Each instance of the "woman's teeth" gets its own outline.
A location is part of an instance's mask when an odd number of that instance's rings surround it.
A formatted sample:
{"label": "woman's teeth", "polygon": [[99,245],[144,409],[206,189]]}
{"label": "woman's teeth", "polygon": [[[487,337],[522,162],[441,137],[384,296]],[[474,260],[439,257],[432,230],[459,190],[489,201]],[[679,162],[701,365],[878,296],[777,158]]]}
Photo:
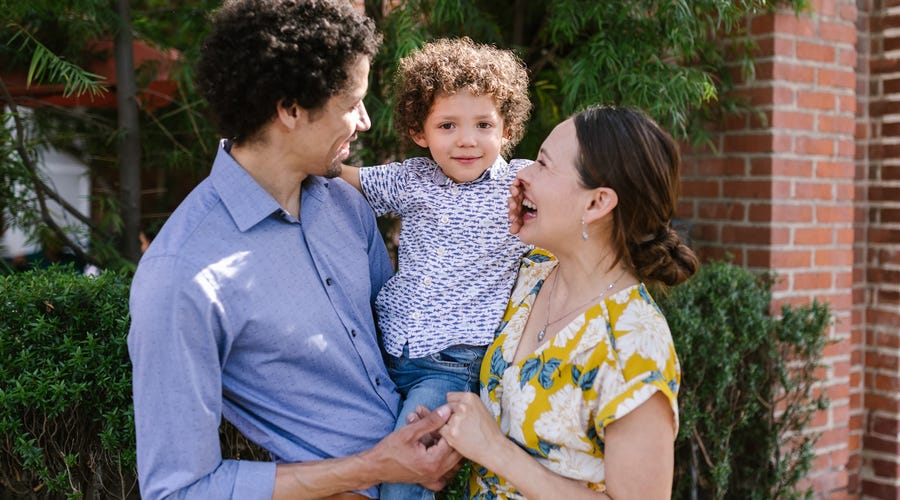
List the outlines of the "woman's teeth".
{"label": "woman's teeth", "polygon": [[535,204],[529,200],[525,199],[523,199],[522,204],[523,207],[527,209],[532,211],[536,211],[537,209]]}

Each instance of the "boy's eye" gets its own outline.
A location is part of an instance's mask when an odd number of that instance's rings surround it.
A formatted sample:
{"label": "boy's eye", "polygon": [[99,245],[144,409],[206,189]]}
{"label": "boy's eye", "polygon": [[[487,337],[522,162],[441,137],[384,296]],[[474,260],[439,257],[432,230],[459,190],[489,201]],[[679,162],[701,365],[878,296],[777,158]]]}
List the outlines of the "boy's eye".
{"label": "boy's eye", "polygon": [[488,128],[492,127],[492,124],[489,122],[480,122],[478,125],[479,128]]}
{"label": "boy's eye", "polygon": [[442,129],[448,130],[453,128],[453,124],[451,123],[443,123],[438,125],[438,127]]}

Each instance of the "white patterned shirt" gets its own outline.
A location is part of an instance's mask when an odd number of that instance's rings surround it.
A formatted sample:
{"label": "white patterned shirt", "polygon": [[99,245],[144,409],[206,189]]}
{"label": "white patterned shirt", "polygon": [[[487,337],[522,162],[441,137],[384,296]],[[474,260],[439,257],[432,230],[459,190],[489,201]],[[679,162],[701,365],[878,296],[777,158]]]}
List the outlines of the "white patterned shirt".
{"label": "white patterned shirt", "polygon": [[398,357],[407,343],[410,358],[421,358],[457,344],[485,346],[492,342],[515,280],[520,259],[530,248],[509,232],[507,199],[509,187],[520,169],[530,164],[530,160],[513,160],[508,164],[501,156],[477,179],[459,185],[447,177],[433,160],[419,157],[395,163],[359,169],[362,191],[378,216],[393,213],[401,218],[398,271],[379,292],[375,303],[385,351]]}

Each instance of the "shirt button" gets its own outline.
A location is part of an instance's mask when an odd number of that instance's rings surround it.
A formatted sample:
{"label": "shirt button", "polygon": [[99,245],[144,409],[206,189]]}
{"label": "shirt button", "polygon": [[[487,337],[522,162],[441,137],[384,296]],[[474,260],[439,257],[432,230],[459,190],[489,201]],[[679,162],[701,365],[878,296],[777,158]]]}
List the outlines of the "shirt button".
{"label": "shirt button", "polygon": [[331,286],[333,282],[331,278],[326,278],[325,282],[327,286]]}
{"label": "shirt button", "polygon": [[446,215],[442,215],[440,221],[445,224],[449,221],[449,217]]}
{"label": "shirt button", "polygon": [[380,386],[381,384],[380,378],[376,378],[375,381],[376,386]]}
{"label": "shirt button", "polygon": [[352,329],[350,333],[351,333],[351,336],[355,338],[357,335],[357,333],[355,329]]}
{"label": "shirt button", "polygon": [[441,247],[437,249],[437,254],[439,257],[443,257],[445,253],[445,249],[442,247]]}
{"label": "shirt button", "polygon": [[419,311],[414,311],[412,314],[412,318],[416,320],[419,320],[421,317],[421,312]]}
{"label": "shirt button", "polygon": [[432,283],[432,279],[429,277],[425,277],[423,280],[423,284],[427,286],[430,286]]}
{"label": "shirt button", "polygon": [[450,190],[452,194],[457,195],[459,191],[459,188],[456,186],[452,186]]}

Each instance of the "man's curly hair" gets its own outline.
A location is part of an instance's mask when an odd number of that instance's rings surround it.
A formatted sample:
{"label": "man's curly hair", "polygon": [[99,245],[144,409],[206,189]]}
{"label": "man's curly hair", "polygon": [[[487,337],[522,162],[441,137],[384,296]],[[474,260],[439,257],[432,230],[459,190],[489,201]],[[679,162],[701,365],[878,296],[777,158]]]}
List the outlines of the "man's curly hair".
{"label": "man's curly hair", "polygon": [[396,104],[394,109],[396,130],[403,137],[410,138],[410,133],[420,133],[436,97],[467,90],[474,94],[491,96],[495,102],[508,134],[502,153],[506,156],[522,138],[531,110],[531,104],[528,93],[528,76],[526,66],[512,51],[499,49],[493,46],[475,43],[468,37],[449,39],[440,39],[427,44],[412,52],[401,60],[395,80]]}
{"label": "man's curly hair", "polygon": [[361,56],[372,58],[382,42],[373,21],[355,10],[349,2],[337,0],[226,0],[223,6],[214,12],[211,32],[203,44],[197,70],[197,87],[208,102],[221,135],[239,142],[251,140],[274,115],[277,103],[283,99],[285,107],[295,104],[309,110],[320,110],[330,97],[346,89],[348,82],[348,68]]}

